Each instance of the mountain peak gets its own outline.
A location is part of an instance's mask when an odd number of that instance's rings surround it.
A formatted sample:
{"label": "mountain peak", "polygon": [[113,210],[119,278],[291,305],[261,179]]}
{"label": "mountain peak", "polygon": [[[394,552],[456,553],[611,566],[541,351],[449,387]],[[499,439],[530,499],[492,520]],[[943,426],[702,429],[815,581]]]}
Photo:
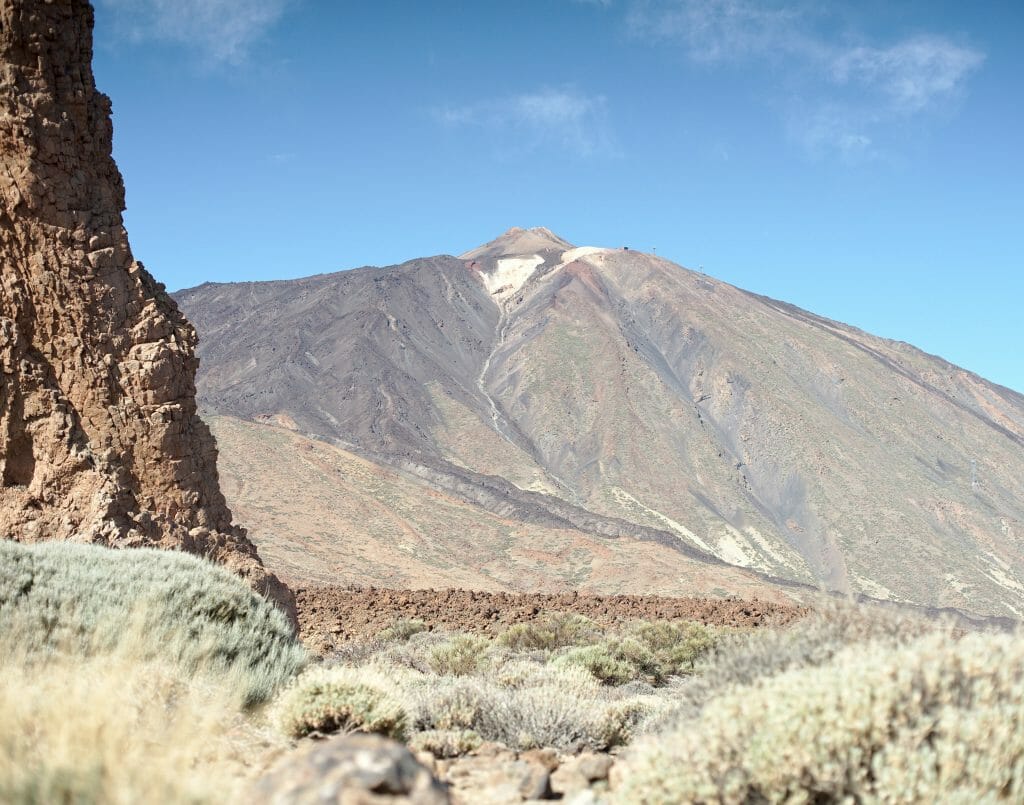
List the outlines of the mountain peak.
{"label": "mountain peak", "polygon": [[525,229],[517,227],[512,227],[497,238],[460,255],[464,259],[497,258],[505,256],[514,256],[529,255],[551,250],[561,252],[574,248],[573,245],[545,227],[536,227]]}

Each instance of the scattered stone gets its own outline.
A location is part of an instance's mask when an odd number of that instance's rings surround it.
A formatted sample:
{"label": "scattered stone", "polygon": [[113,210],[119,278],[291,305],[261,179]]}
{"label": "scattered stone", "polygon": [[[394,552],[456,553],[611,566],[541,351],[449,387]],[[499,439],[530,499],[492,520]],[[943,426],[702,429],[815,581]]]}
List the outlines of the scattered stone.
{"label": "scattered stone", "polygon": [[451,784],[453,801],[457,803],[516,803],[526,800],[546,799],[551,797],[550,778],[551,761],[545,750],[532,753],[524,753],[517,758],[516,753],[501,744],[488,743],[470,755],[450,762],[442,777]]}
{"label": "scattered stone", "polygon": [[275,767],[252,786],[248,800],[273,805],[374,805],[378,803],[407,803],[411,805],[443,805],[449,802],[448,792],[414,756],[401,744],[373,734],[352,734],[309,744],[283,757]]}
{"label": "scattered stone", "polygon": [[519,758],[528,762],[539,765],[546,769],[548,772],[552,772],[559,767],[560,763],[558,750],[550,747],[545,748],[528,750],[520,753]]}
{"label": "scattered stone", "polygon": [[308,646],[325,653],[335,650],[344,643],[371,639],[400,619],[423,620],[427,630],[438,629],[497,635],[515,624],[545,620],[551,613],[564,612],[584,615],[605,627],[637,620],[688,620],[716,626],[747,628],[785,626],[803,617],[810,611],[807,607],[765,602],[710,598],[678,598],[648,595],[596,595],[573,593],[529,593],[485,592],[460,589],[426,590],[356,589],[326,586],[296,589],[301,635]]}
{"label": "scattered stone", "polygon": [[564,796],[590,788],[593,783],[607,780],[614,763],[613,758],[606,754],[588,752],[567,760],[551,775],[551,786],[553,791]]}

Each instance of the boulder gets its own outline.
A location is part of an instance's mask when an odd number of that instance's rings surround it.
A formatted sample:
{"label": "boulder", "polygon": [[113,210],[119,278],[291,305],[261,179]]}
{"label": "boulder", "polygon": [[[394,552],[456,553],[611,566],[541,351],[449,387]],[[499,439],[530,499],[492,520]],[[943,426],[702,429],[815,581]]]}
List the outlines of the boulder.
{"label": "boulder", "polygon": [[285,756],[265,775],[253,784],[245,801],[270,805],[372,805],[376,803],[408,803],[412,805],[445,805],[450,801],[446,790],[403,744],[372,734],[353,734],[310,743]]}

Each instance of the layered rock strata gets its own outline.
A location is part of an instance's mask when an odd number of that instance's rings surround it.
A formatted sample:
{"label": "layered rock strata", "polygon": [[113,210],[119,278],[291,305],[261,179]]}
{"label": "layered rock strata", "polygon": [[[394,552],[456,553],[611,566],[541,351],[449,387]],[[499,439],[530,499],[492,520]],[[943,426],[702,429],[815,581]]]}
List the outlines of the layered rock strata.
{"label": "layered rock strata", "polygon": [[26,541],[70,539],[120,546],[151,545],[203,554],[239,572],[259,590],[289,608],[290,593],[264,567],[243,529],[235,526],[218,484],[215,441],[197,414],[195,400],[196,334],[165,291],[132,256],[123,222],[124,185],[113,158],[110,99],[96,90],[91,67],[93,12],[87,0],[0,0],[0,423],[0,536]]}

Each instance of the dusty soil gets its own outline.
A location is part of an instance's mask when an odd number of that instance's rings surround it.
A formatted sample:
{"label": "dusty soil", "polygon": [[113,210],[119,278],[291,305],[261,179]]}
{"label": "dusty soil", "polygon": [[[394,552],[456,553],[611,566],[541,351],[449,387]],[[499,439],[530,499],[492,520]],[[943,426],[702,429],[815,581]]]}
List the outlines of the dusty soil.
{"label": "dusty soil", "polygon": [[781,626],[803,617],[810,609],[758,600],[585,595],[570,593],[555,594],[482,592],[462,590],[436,590],[352,589],[336,587],[310,587],[296,590],[300,633],[305,643],[315,650],[329,649],[332,645],[374,636],[400,618],[421,619],[431,630],[440,628],[495,635],[513,624],[535,620],[553,612],[571,612],[584,615],[605,626],[637,619],[686,619],[712,625],[739,627]]}

